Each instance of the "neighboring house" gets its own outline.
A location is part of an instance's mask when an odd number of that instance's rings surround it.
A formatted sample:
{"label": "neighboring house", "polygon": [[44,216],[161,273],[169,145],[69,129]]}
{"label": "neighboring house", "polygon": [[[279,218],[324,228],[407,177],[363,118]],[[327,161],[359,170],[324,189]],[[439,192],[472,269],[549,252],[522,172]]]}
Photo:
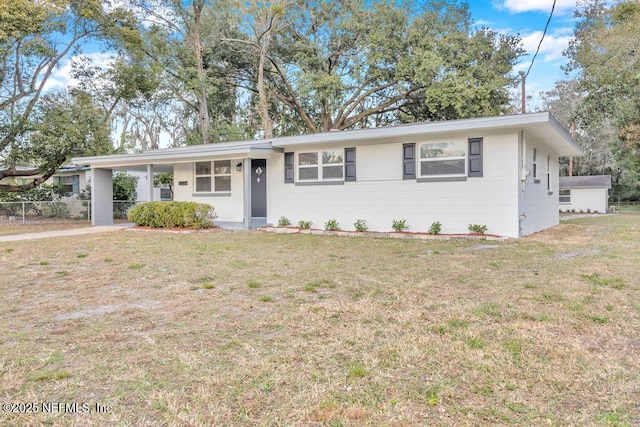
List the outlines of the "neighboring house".
{"label": "neighboring house", "polygon": [[559,182],[559,203],[561,211],[606,213],[608,209],[609,196],[608,192],[611,188],[611,175],[596,175],[594,176],[582,176],[560,177]]}
{"label": "neighboring house", "polygon": [[[65,187],[68,196],[62,198],[61,201],[66,202],[73,202],[79,200],[80,193],[86,189],[91,183],[91,168],[87,166],[66,165],[59,168],[45,183],[50,185],[56,183],[62,183]],[[171,193],[169,188],[161,187],[153,187],[149,180],[147,172],[133,170],[126,173],[138,178],[136,190],[137,194],[137,202],[145,202],[151,200],[171,200]],[[32,176],[28,177],[21,177],[3,178],[2,183],[19,184],[24,184],[33,181],[38,176]],[[151,186],[154,195],[151,198],[149,191]],[[32,168],[18,167],[18,169],[30,169]]]}
{"label": "neighboring house", "polygon": [[276,223],[282,215],[295,224],[300,220],[312,221],[314,227],[321,228],[328,219],[337,219],[342,229],[354,229],[353,223],[358,219],[366,220],[370,230],[389,231],[393,220],[406,219],[411,231],[427,231],[434,221],[442,222],[442,233],[467,233],[469,224],[487,225],[488,233],[512,237],[522,236],[559,224],[558,196],[559,156],[581,156],[582,150],[548,112],[521,115],[503,116],[402,125],[393,127],[346,131],[338,131],[265,140],[200,145],[147,151],[139,154],[99,156],[72,159],[77,165],[89,165],[93,171],[93,224],[110,224],[113,220],[105,206],[110,199],[112,169],[146,169],[149,176],[153,172],[174,172],[174,200],[193,200],[213,205],[221,225],[235,224],[247,228]]}
{"label": "neighboring house", "polygon": [[68,196],[62,198],[63,201],[73,201],[77,200],[81,192],[85,190],[88,184],[90,184],[90,168],[83,166],[77,166],[69,165],[60,167],[53,176],[46,181],[46,184],[60,183],[64,186]]}

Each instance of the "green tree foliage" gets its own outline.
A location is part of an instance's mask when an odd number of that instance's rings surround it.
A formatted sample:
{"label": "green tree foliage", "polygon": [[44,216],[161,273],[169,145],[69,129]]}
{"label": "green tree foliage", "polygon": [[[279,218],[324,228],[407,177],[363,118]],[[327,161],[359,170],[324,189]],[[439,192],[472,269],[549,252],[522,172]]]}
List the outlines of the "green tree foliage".
{"label": "green tree foliage", "polygon": [[228,58],[239,57],[219,40],[220,28],[230,26],[236,29],[238,25],[233,19],[225,2],[214,3],[203,0],[193,0],[186,2],[174,0],[125,0],[124,4],[138,17],[139,25],[138,29],[143,35],[143,42],[139,45],[128,44],[125,58],[136,58],[158,86],[152,96],[145,98],[137,97],[120,110],[124,130],[129,133],[120,140],[130,139],[133,144],[147,148],[157,148],[150,140],[156,140],[159,130],[167,132],[175,145],[217,142],[251,137],[237,126],[237,90],[230,73],[238,67],[227,67]]}
{"label": "green tree foliage", "polygon": [[44,184],[21,193],[13,192],[0,192],[0,201],[9,202],[34,201],[58,201],[63,197],[68,196],[68,194],[65,190],[65,186],[61,183],[51,184]]}
{"label": "green tree foliage", "polygon": [[[101,1],[93,0],[80,1],[54,0],[43,2],[35,2],[28,0],[14,0],[0,2],[0,158],[3,168],[0,172],[0,178],[7,176],[42,176],[26,186],[0,186],[1,191],[24,191],[45,181],[71,155],[83,154],[87,145],[77,146],[78,136],[72,133],[91,127],[90,136],[78,138],[86,142],[102,142],[100,126],[93,118],[85,117],[82,108],[89,107],[88,116],[93,116],[96,111],[89,104],[89,99],[77,93],[49,95],[45,96],[47,85],[53,73],[63,60],[78,52],[83,42],[105,40],[111,42],[110,46],[121,43],[135,43],[136,32],[131,30],[131,14],[117,8],[106,11]],[[52,137],[54,131],[66,129],[70,126],[76,129],[58,134],[57,140]],[[29,170],[15,168],[20,162],[35,166]],[[91,152],[102,151],[101,146],[89,148]],[[81,124],[77,120],[88,121],[88,125]],[[69,136],[76,139],[66,140],[63,136]]]}
{"label": "green tree foliage", "polygon": [[135,201],[137,197],[136,187],[137,188],[138,177],[130,175],[123,171],[118,171],[113,174],[112,182],[113,180],[113,200],[122,201]]}
{"label": "green tree foliage", "polygon": [[168,187],[170,191],[172,200],[173,198],[173,191],[174,173],[156,173],[153,179],[153,183],[154,187]]}
{"label": "green tree foliage", "polygon": [[585,93],[580,89],[580,82],[576,79],[557,82],[551,90],[541,93],[542,104],[543,109],[552,112],[565,129],[572,130],[576,141],[584,151],[584,155],[572,159],[572,171],[569,171],[570,158],[564,158],[560,159],[560,172],[564,177],[570,174],[577,176],[607,174],[617,175],[618,166],[612,150],[617,140],[617,132],[610,122],[594,121],[581,121],[577,120],[584,102]]}
{"label": "green tree foliage", "polygon": [[[29,129],[21,135],[20,139],[14,141],[5,151],[9,165],[7,169],[0,171],[0,176],[37,176],[37,178],[25,184],[0,184],[0,191],[24,192],[43,183],[70,157],[78,155],[94,155],[108,153],[111,149],[110,130],[103,111],[94,105],[90,96],[82,91],[74,91],[69,95],[62,93],[51,93],[42,96],[30,116]],[[28,170],[12,168],[16,164],[29,164],[37,166]]]}
{"label": "green tree foliage", "polygon": [[[274,12],[272,3],[262,5],[273,12],[264,19],[254,20],[256,5],[238,11],[247,14],[252,10],[254,15],[238,20],[264,24],[244,29],[245,38],[221,36],[244,53],[251,65],[238,71],[244,85],[259,97],[258,109],[264,108],[264,101],[257,95],[266,94],[270,117],[274,122],[274,132],[281,135],[378,126],[391,123],[471,117],[502,113],[509,107],[508,87],[513,84],[512,67],[522,53],[517,37],[503,36],[485,29],[474,29],[466,4],[439,1],[403,2],[345,0],[339,1],[278,1],[279,9]],[[264,65],[264,90],[260,89],[260,66],[263,57],[268,60]],[[268,45],[264,41],[268,30],[273,32]]]}
{"label": "green tree foliage", "polygon": [[[466,3],[431,0],[418,2],[345,0],[341,1],[278,0],[274,1],[200,0],[126,0],[122,3],[139,19],[138,31],[144,35],[139,43],[126,42],[122,64],[137,64],[137,68],[117,67],[118,75],[106,80],[116,82],[123,99],[133,100],[115,109],[122,132],[120,147],[156,148],[159,131],[169,132],[174,144],[213,142],[368,127],[407,122],[471,117],[504,113],[509,109],[509,87],[515,83],[512,68],[522,53],[519,37],[504,36],[474,25]],[[143,97],[145,83],[155,89],[150,97]]]}
{"label": "green tree foliage", "polygon": [[575,116],[575,122],[582,126],[605,125],[610,124],[617,132],[611,148],[619,169],[617,194],[625,199],[640,199],[640,56],[637,31],[640,26],[640,3],[633,0],[619,1],[610,6],[603,0],[589,0],[576,14],[577,22],[575,32],[575,37],[566,53],[570,61],[568,70],[577,72],[584,98]]}

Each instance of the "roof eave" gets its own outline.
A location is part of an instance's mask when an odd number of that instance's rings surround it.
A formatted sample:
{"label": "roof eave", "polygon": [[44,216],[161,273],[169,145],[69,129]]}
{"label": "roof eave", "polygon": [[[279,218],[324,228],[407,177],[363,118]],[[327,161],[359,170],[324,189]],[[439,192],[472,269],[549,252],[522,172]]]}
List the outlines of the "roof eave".
{"label": "roof eave", "polygon": [[198,149],[184,150],[177,150],[167,149],[146,151],[141,153],[120,155],[111,155],[73,158],[72,163],[80,165],[90,165],[94,167],[114,168],[140,165],[147,164],[166,164],[197,161],[201,159],[223,158],[239,158],[260,156],[262,157],[271,155],[282,151],[281,149],[275,148],[275,149],[261,141],[261,144],[248,144],[241,146],[226,147],[198,146]]}

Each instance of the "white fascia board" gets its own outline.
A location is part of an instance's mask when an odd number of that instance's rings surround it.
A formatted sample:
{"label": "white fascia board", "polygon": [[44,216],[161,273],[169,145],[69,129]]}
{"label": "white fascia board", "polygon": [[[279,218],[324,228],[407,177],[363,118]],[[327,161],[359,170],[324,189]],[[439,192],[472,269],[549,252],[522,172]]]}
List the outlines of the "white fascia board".
{"label": "white fascia board", "polygon": [[73,163],[81,165],[90,165],[94,167],[118,167],[148,164],[162,164],[186,162],[212,158],[269,156],[291,147],[319,144],[356,144],[362,142],[373,144],[394,141],[407,141],[421,136],[446,133],[496,129],[523,129],[545,140],[557,150],[561,156],[579,156],[583,154],[581,149],[549,112],[519,115],[499,116],[402,125],[390,127],[343,131],[336,131],[296,136],[276,138],[269,140],[243,141],[199,145],[146,151],[138,154],[97,156],[93,157],[81,157],[72,159]]}
{"label": "white fascia board", "polygon": [[112,168],[151,164],[163,164],[187,162],[219,158],[228,158],[261,157],[270,156],[283,150],[274,148],[266,141],[244,141],[241,142],[210,144],[154,150],[147,151],[135,154],[111,155],[72,158],[72,163],[80,165],[90,165],[94,167]]}
{"label": "white fascia board", "polygon": [[554,136],[553,140],[549,142],[559,151],[560,155],[572,155],[579,156],[583,154],[581,149],[550,113],[544,112],[520,115],[498,116],[425,123],[400,125],[391,127],[344,131],[336,131],[290,137],[279,138],[272,141],[272,146],[286,148],[306,145],[369,142],[367,143],[386,142],[403,139],[407,141],[413,137],[465,131],[514,128],[528,130],[535,134],[540,133],[546,135],[550,134]]}

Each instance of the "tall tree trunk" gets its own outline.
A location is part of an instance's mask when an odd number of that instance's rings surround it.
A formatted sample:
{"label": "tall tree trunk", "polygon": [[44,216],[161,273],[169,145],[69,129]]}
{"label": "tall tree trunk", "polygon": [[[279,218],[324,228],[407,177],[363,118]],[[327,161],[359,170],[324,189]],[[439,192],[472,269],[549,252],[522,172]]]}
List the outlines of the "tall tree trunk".
{"label": "tall tree trunk", "polygon": [[201,18],[205,0],[192,0],[193,17],[193,21],[189,22],[186,16],[185,21],[188,40],[196,62],[196,71],[199,88],[196,94],[198,102],[199,125],[202,143],[206,144],[211,142],[210,135],[210,122],[207,97],[207,87],[206,74],[204,66],[203,51],[201,40]]}
{"label": "tall tree trunk", "polygon": [[258,78],[257,84],[259,105],[257,105],[263,126],[264,134],[264,138],[268,139],[273,137],[273,122],[269,113],[269,103],[266,89],[264,79],[265,64],[269,50],[269,46],[271,38],[271,32],[276,19],[276,16],[270,18],[267,27],[258,40],[259,51]]}

